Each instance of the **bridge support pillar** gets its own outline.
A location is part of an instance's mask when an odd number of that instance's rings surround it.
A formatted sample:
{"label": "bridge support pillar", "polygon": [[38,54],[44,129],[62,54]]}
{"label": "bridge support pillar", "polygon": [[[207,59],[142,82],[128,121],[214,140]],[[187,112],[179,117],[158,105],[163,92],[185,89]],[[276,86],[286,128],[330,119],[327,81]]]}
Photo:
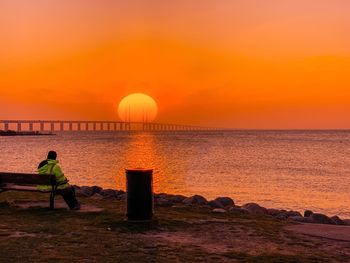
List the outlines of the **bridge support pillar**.
{"label": "bridge support pillar", "polygon": [[9,123],[8,122],[4,122],[4,131],[8,131],[9,129]]}
{"label": "bridge support pillar", "polygon": [[33,122],[29,122],[29,131],[31,131],[32,133],[33,129]]}
{"label": "bridge support pillar", "polygon": [[22,124],[23,123],[19,122],[17,124],[17,131],[21,131],[22,129]]}
{"label": "bridge support pillar", "polygon": [[52,121],[50,125],[51,127],[51,132],[53,132],[55,128],[54,125],[54,123]]}

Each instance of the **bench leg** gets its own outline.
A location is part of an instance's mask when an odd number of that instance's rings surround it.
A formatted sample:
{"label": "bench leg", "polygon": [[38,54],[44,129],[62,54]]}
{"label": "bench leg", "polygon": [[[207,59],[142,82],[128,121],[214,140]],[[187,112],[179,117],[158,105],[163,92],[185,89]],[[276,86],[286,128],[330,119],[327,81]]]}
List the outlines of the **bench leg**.
{"label": "bench leg", "polygon": [[55,196],[54,193],[51,193],[50,196],[50,210],[53,210],[54,208],[54,200]]}

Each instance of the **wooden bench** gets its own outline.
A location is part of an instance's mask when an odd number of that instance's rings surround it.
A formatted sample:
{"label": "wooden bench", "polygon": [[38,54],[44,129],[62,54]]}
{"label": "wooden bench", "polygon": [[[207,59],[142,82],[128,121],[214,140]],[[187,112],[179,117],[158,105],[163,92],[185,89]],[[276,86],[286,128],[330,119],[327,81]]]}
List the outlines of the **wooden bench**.
{"label": "wooden bench", "polygon": [[[12,190],[13,191],[26,191],[33,192],[50,193],[50,199],[49,203],[50,205],[50,209],[54,209],[54,199],[56,194],[57,188],[60,184],[57,184],[55,175],[51,174],[45,175],[34,174],[18,173],[14,173],[0,172],[0,192]],[[51,190],[38,190],[38,185],[51,185]]]}

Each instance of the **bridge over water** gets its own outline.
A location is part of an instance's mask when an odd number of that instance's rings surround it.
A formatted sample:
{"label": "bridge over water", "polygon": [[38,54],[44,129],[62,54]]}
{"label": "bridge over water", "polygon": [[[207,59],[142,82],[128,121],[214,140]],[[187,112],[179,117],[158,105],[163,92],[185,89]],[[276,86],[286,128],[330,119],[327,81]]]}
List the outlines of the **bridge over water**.
{"label": "bridge over water", "polygon": [[172,124],[148,122],[133,122],[111,121],[80,121],[48,120],[0,120],[0,130],[9,131],[7,130],[20,131],[48,131],[52,132],[57,131],[129,131],[133,130],[156,131],[189,131],[193,130],[200,131],[213,130],[217,130],[217,128],[186,125]]}

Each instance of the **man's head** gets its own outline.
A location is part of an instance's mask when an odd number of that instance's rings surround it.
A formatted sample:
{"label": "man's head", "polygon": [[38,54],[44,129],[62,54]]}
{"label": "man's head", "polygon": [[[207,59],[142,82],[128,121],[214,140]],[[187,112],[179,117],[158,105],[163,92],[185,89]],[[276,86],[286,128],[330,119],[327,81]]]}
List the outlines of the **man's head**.
{"label": "man's head", "polygon": [[47,158],[48,159],[52,160],[56,160],[57,156],[57,153],[54,151],[49,151]]}

